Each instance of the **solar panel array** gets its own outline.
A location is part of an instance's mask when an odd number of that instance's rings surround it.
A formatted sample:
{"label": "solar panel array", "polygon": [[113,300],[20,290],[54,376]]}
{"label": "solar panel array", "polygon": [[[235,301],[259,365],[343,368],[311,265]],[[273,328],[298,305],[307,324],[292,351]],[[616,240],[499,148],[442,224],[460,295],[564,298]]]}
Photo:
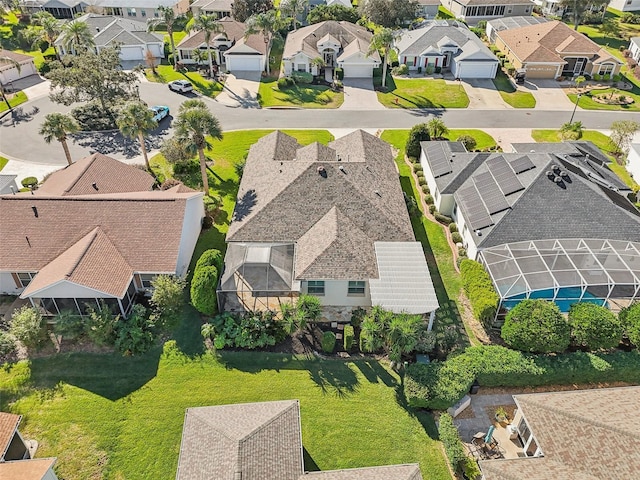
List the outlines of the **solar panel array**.
{"label": "solar panel array", "polygon": [[428,153],[427,151],[429,161],[434,178],[437,178],[441,176],[452,172],[451,162],[448,156],[441,145],[434,145],[433,148],[429,148]]}
{"label": "solar panel array", "polygon": [[509,208],[509,205],[494,178],[489,171],[474,175],[473,180],[482,200],[485,204],[489,214],[494,214]]}
{"label": "solar panel array", "polygon": [[499,156],[494,158],[487,160],[486,165],[496,181],[500,189],[505,196],[522,190],[524,187],[519,180],[513,170],[503,156]]}
{"label": "solar panel array", "polygon": [[483,202],[479,192],[473,184],[460,190],[460,198],[467,214],[468,219],[472,229],[477,230],[493,225],[493,222]]}
{"label": "solar panel array", "polygon": [[518,174],[535,168],[534,164],[528,156],[524,156],[513,160],[509,162],[515,173]]}

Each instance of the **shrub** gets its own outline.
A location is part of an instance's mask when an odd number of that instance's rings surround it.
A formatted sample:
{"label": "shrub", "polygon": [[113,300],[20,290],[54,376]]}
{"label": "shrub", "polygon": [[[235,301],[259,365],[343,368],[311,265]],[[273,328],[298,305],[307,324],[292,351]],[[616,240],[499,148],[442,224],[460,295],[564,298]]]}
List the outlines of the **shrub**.
{"label": "shrub", "polygon": [[416,174],[416,176],[419,182],[422,180],[424,181],[425,180],[425,176],[423,172],[421,171]]}
{"label": "shrub", "polygon": [[361,324],[363,319],[367,313],[365,309],[361,307],[356,307],[352,312],[351,318],[350,322],[353,327],[360,327]]}
{"label": "shrub", "polygon": [[94,102],[90,102],[73,109],[71,112],[72,117],[77,121],[82,131],[98,131],[113,130],[117,129],[114,115],[107,111],[104,111],[98,103]]}
{"label": "shrub", "polygon": [[450,223],[449,226],[449,231],[452,233],[458,232],[458,228],[456,224],[454,223]]}
{"label": "shrub", "polygon": [[198,172],[200,167],[198,162],[192,159],[184,161],[179,161],[173,164],[173,171],[175,175],[187,175],[192,174]]}
{"label": "shrub", "polygon": [[341,68],[337,68],[334,70],[335,76],[336,78],[341,81],[344,79],[344,70]]}
{"label": "shrub", "polygon": [[593,76],[593,80],[596,81],[600,81],[602,80],[602,76],[599,74],[594,74]]}
{"label": "shrub", "polygon": [[449,217],[440,213],[436,213],[434,216],[435,218],[438,222],[448,226],[452,221],[453,220]]}
{"label": "shrub", "polygon": [[224,258],[220,250],[214,249],[209,249],[202,253],[198,260],[196,264],[195,270],[205,267],[210,266],[215,266],[220,272],[223,266]]}
{"label": "shrub", "polygon": [[457,244],[458,243],[462,243],[463,241],[462,235],[458,232],[453,232],[452,235],[452,241]]}
{"label": "shrub", "polygon": [[447,413],[440,415],[438,426],[438,433],[440,441],[442,442],[447,456],[452,468],[456,473],[458,471],[467,458],[466,452],[461,440],[457,429],[453,422],[453,418]]}
{"label": "shrub", "polygon": [[608,349],[616,347],[620,343],[623,332],[622,323],[611,311],[604,307],[591,303],[576,303],[571,306],[568,316],[568,320],[571,328],[571,342],[574,346],[586,348],[590,350]]}
{"label": "shrub", "polygon": [[28,349],[37,348],[46,337],[46,331],[42,316],[38,309],[26,305],[13,313],[9,332]]}
{"label": "shrub", "polygon": [[424,176],[419,176],[418,179],[418,184],[421,186],[423,186],[427,184],[426,180]]}
{"label": "shrub", "polygon": [[462,135],[457,138],[457,141],[462,143],[468,151],[474,150],[477,144],[477,143],[474,137],[473,137],[469,135]]}
{"label": "shrub", "polygon": [[461,277],[464,290],[471,303],[474,316],[487,327],[493,320],[499,303],[499,298],[492,284],[491,278],[482,265],[475,261],[467,259],[460,262]]}
{"label": "shrub", "polygon": [[21,182],[22,186],[25,188],[31,188],[37,185],[38,181],[36,177],[29,176],[31,177],[29,177],[24,178]]}
{"label": "shrub", "polygon": [[435,205],[431,204],[430,206],[429,204],[429,210],[430,214],[435,214],[436,210],[436,209]]}
{"label": "shrub", "polygon": [[414,163],[412,167],[414,172],[414,173],[418,174],[422,172],[423,172],[423,168],[421,164],[419,163]]}
{"label": "shrub", "polygon": [[41,65],[37,68],[39,73],[39,74],[45,77],[51,70],[51,63],[53,63],[49,61],[45,61],[40,64]]}
{"label": "shrub", "polygon": [[280,90],[284,90],[294,85],[294,82],[292,78],[288,77],[282,77],[278,79],[277,84],[277,85]]}
{"label": "shrub", "polygon": [[327,353],[331,353],[334,351],[336,342],[336,335],[331,331],[327,331],[323,333],[321,344],[323,351]]}
{"label": "shrub", "polygon": [[119,318],[114,326],[115,342],[115,346],[118,351],[124,355],[137,355],[142,354],[149,350],[153,345],[155,338],[153,334],[154,326],[147,316],[146,308],[139,304],[135,304],[128,318]]}
{"label": "shrub", "polygon": [[429,189],[428,185],[422,185],[422,189],[423,193],[428,194],[430,193],[430,189]]}
{"label": "shrub", "polygon": [[525,299],[509,311],[501,331],[502,339],[511,347],[521,351],[546,353],[555,352],[564,352],[570,344],[570,328],[568,323],[564,318],[555,304],[544,300],[534,299]]}
{"label": "shrub", "polygon": [[401,64],[397,67],[393,67],[392,70],[392,75],[407,75],[409,70],[406,64]]}
{"label": "shrub", "polygon": [[430,353],[434,351],[436,346],[437,340],[436,334],[432,331],[428,331],[426,327],[419,332],[418,340],[415,349],[416,352],[423,353]]}
{"label": "shrub", "polygon": [[217,310],[217,305],[216,290],[218,278],[218,269],[214,266],[204,266],[206,267],[196,268],[191,282],[190,295],[192,305],[201,313],[209,315],[213,315]]}
{"label": "shrub", "polygon": [[420,141],[429,141],[431,137],[430,136],[428,127],[426,123],[420,123],[422,124],[417,124],[412,127],[409,133],[409,136],[405,148],[405,152],[408,157],[419,158],[421,152]]}
{"label": "shrub", "polygon": [[10,334],[4,331],[0,331],[0,357],[6,356],[12,354],[16,350],[16,346],[14,337]]}
{"label": "shrub", "polygon": [[[445,410],[458,401],[468,392],[474,381],[476,369],[463,354],[454,357],[450,360],[443,362],[434,361],[428,364],[410,364],[405,371],[405,395],[410,406],[438,410]],[[460,361],[454,360],[462,356]]]}
{"label": "shrub", "polygon": [[311,84],[313,81],[313,76],[311,73],[307,72],[293,72],[292,76],[293,80],[296,84]]}
{"label": "shrub", "polygon": [[85,331],[85,322],[83,318],[75,312],[69,311],[63,311],[55,317],[54,333],[70,339],[76,339],[84,335]]}
{"label": "shrub", "polygon": [[103,300],[100,300],[100,309],[98,310],[92,307],[87,308],[89,314],[85,319],[85,330],[87,335],[92,342],[98,345],[112,345],[115,340],[115,324],[121,319],[119,314],[114,316],[110,309]]}
{"label": "shrub", "polygon": [[640,349],[640,302],[637,302],[622,310],[619,315],[620,320],[625,330],[625,332],[631,343]]}
{"label": "shrub", "polygon": [[[373,69],[373,77],[376,78],[381,78],[382,76],[382,67],[377,67]],[[392,67],[395,65],[391,65]]]}
{"label": "shrub", "polygon": [[270,311],[248,312],[241,314],[223,313],[214,317],[211,323],[205,323],[201,328],[202,337],[213,338],[215,348],[222,349],[226,347],[250,349],[261,348],[274,345],[285,337],[285,333],[280,322],[276,321],[275,313]]}
{"label": "shrub", "polygon": [[158,275],[152,282],[153,292],[149,303],[153,306],[156,327],[162,330],[169,330],[174,328],[179,321],[181,312],[185,302],[184,290],[186,283],[184,279],[173,275]]}
{"label": "shrub", "polygon": [[[426,195],[425,196],[425,203],[430,206],[431,206],[434,204],[434,200],[432,195],[428,194]],[[433,213],[432,211],[431,213]]]}
{"label": "shrub", "polygon": [[344,349],[345,351],[349,352],[353,346],[355,334],[354,333],[354,327],[351,325],[345,325],[343,335],[344,335],[343,339],[343,343]]}
{"label": "shrub", "polygon": [[416,218],[421,216],[421,212],[418,206],[416,199],[412,196],[410,196],[403,192],[404,197],[408,213],[411,218]]}

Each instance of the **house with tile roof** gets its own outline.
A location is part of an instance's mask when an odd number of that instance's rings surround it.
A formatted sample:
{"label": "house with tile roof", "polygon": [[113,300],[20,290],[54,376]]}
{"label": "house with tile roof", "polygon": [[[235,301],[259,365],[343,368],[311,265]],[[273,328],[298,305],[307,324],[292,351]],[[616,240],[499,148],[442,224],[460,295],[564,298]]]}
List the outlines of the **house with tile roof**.
{"label": "house with tile roof", "polygon": [[[0,72],[0,83],[5,86],[11,82],[17,80],[33,75],[37,74],[37,70],[34,63],[34,57],[27,55],[3,49],[0,49]],[[8,61],[5,59],[11,59],[14,63]],[[16,66],[16,62],[20,67]]]}
{"label": "house with tile roof", "polygon": [[599,480],[636,478],[640,468],[640,453],[637,448],[640,423],[637,413],[640,386],[545,393],[514,395],[517,410],[512,424],[515,428],[515,438],[511,440],[518,451],[518,457],[495,460],[479,461],[484,480],[545,480],[552,478],[567,480],[577,480],[590,479]]}
{"label": "house with tile roof", "polygon": [[378,52],[368,55],[372,34],[363,27],[344,21],[325,21],[301,28],[294,32],[289,32],[286,38],[283,55],[283,75],[290,75],[294,72],[308,72],[318,76],[318,67],[311,64],[315,58],[322,58],[327,69],[343,68],[345,78],[373,78],[373,69],[382,64]]}
{"label": "house with tile roof", "polygon": [[90,307],[96,309],[105,304],[114,312],[126,315],[132,307],[135,296],[147,292],[154,277],[160,274],[185,276],[199,234],[204,212],[202,194],[179,185],[165,191],[151,190],[154,180],[148,173],[100,154],[94,154],[52,174],[44,183],[39,191],[0,196],[0,229],[3,233],[3,247],[0,253],[0,292],[28,299],[47,316],[70,310],[84,316]]}
{"label": "house with tile roof", "polygon": [[452,13],[454,17],[463,20],[470,25],[474,25],[483,20],[485,21],[497,18],[516,16],[532,15],[535,4],[532,0],[441,0],[441,4]]}
{"label": "house with tile roof", "polygon": [[420,160],[437,209],[443,214],[451,216],[456,223],[469,257],[484,264],[501,299],[499,318],[524,298],[544,298],[555,302],[562,311],[568,311],[570,305],[578,301],[587,301],[618,308],[640,298],[640,213],[629,199],[630,189],[607,166],[609,159],[590,142],[513,144],[514,153],[483,153],[467,152],[459,142],[434,142],[421,142],[422,150]]}
{"label": "house with tile roof", "polygon": [[[108,47],[118,46],[120,50],[119,54],[123,68],[131,68],[137,64],[145,64],[147,51],[151,52],[157,64],[164,56],[164,41],[161,35],[147,31],[146,23],[116,16],[88,13],[75,20],[87,23],[93,35],[96,52]],[[60,56],[75,53],[67,51],[63,45],[62,36],[53,43]]]}
{"label": "house with tile roof", "polygon": [[576,31],[561,21],[556,20],[538,24],[506,29],[495,33],[495,44],[503,52],[516,69],[525,69],[527,78],[542,79],[555,79],[562,76],[571,77],[582,75],[617,75],[620,71],[622,62],[584,35]]}
{"label": "house with tile roof", "polygon": [[260,139],[250,149],[239,188],[238,197],[226,240],[228,246],[225,258],[225,267],[218,293],[219,306],[228,311],[279,309],[281,304],[290,302],[302,293],[316,295],[324,306],[353,307],[379,305],[392,311],[434,315],[438,305],[421,244],[415,239],[389,144],[359,129],[326,145],[315,143],[303,147],[294,138],[277,131]]}
{"label": "house with tile roof", "polygon": [[469,30],[465,24],[456,21],[442,20],[434,20],[428,22],[420,28],[403,31],[394,47],[398,55],[399,62],[408,66],[409,70],[434,71],[450,72],[455,78],[463,79],[480,78],[494,78],[499,65],[499,60],[474,33]]}
{"label": "house with tile roof", "polygon": [[398,465],[306,473],[304,469],[300,408],[298,400],[277,401],[188,408],[185,415],[176,480],[208,480],[212,478],[220,480],[361,480],[423,480],[417,464]]}
{"label": "house with tile roof", "polygon": [[[264,70],[266,65],[266,46],[262,34],[253,34],[245,37],[246,25],[230,18],[226,17],[218,21],[222,27],[223,31],[217,34],[212,34],[209,43],[214,64],[221,66],[222,70],[227,70],[232,72],[243,71],[249,71],[260,72]],[[178,49],[180,62],[186,64],[197,64],[194,51],[207,49],[204,31],[195,31],[183,39],[176,47]]]}

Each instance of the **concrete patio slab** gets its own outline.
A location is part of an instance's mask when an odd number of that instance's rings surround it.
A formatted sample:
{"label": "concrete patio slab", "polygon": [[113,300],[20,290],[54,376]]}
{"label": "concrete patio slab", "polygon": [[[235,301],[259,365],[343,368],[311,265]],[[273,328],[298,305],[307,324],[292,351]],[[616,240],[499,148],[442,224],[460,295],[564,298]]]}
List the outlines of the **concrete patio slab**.
{"label": "concrete patio slab", "polygon": [[216,96],[215,101],[224,105],[235,108],[260,108],[257,96],[259,89],[261,72],[256,72],[248,71],[246,72],[236,72],[227,75],[223,90]]}
{"label": "concrete patio slab", "polygon": [[385,110],[384,106],[378,102],[377,96],[373,86],[373,80],[369,78],[353,78],[343,80],[344,92],[344,103],[338,108],[344,110]]}

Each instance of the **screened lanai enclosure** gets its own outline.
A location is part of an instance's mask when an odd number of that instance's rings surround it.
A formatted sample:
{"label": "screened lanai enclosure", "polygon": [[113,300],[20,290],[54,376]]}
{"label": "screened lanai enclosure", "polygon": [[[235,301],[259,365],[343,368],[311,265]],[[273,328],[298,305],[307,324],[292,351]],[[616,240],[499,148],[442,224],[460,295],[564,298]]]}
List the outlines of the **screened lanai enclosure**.
{"label": "screened lanai enclosure", "polygon": [[294,259],[294,244],[273,244],[229,243],[225,257],[225,268],[218,291],[218,301],[220,310],[233,311],[261,311],[268,310],[279,311],[281,303],[290,303],[299,296],[300,284],[293,279]]}
{"label": "screened lanai enclosure", "polygon": [[591,302],[616,310],[628,305],[635,300],[640,300],[640,243],[636,242],[595,239],[551,239],[510,243],[484,249],[479,253],[479,261],[484,264],[500,297],[499,319],[524,298],[543,299],[555,302],[562,312],[567,312],[572,304],[578,302]]}

